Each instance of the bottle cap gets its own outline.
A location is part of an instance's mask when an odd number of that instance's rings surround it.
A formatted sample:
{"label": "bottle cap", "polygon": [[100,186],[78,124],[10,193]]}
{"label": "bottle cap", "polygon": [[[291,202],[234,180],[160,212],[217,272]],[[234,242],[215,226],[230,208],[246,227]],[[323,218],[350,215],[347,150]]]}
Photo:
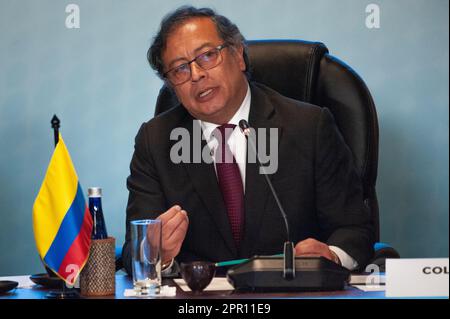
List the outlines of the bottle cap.
{"label": "bottle cap", "polygon": [[101,197],[102,195],[102,189],[99,187],[92,187],[88,188],[88,196],[91,197]]}

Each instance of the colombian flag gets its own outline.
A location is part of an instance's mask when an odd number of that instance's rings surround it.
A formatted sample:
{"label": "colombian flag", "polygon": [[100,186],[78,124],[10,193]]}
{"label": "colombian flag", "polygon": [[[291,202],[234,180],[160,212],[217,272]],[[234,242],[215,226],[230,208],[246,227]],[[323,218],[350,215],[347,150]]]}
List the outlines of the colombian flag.
{"label": "colombian flag", "polygon": [[73,285],[78,277],[87,260],[91,241],[91,234],[93,222],[68,151],[60,133],[58,142],[51,159],[43,182],[33,207],[33,229],[38,252],[45,264],[68,284]]}

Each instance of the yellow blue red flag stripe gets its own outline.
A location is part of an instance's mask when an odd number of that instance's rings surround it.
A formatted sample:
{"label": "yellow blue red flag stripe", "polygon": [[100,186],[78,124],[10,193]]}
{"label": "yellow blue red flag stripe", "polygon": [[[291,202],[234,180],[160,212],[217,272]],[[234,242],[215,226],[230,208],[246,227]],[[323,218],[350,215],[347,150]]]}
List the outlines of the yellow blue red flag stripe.
{"label": "yellow blue red flag stripe", "polygon": [[92,223],[92,218],[87,207],[77,175],[64,142],[60,135],[40,190],[33,207],[33,227],[37,249],[44,263],[70,285],[74,284],[87,260],[91,241]]}

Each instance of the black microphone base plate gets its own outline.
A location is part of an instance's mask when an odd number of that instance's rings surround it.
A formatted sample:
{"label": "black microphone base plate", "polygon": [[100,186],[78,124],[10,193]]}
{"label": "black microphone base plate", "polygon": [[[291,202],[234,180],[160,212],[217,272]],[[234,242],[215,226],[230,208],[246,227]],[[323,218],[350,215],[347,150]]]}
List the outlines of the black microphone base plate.
{"label": "black microphone base plate", "polygon": [[287,279],[283,278],[283,257],[263,256],[255,256],[247,261],[229,269],[227,273],[228,280],[236,290],[243,291],[271,292],[300,291],[328,291],[343,290],[349,281],[350,275],[350,271],[343,267],[323,257],[295,257],[295,277],[291,279]]}

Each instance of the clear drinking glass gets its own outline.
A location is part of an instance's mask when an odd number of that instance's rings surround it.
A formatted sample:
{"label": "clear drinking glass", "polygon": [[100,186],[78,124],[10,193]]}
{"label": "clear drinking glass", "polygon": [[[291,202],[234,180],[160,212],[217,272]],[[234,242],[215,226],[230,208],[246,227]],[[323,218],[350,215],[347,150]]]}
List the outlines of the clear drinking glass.
{"label": "clear drinking glass", "polygon": [[162,225],[160,220],[153,220],[148,219],[144,220],[139,220],[131,221],[132,260],[132,268],[134,289],[138,295],[148,295],[157,294],[160,292],[161,282],[161,252],[162,230]]}

